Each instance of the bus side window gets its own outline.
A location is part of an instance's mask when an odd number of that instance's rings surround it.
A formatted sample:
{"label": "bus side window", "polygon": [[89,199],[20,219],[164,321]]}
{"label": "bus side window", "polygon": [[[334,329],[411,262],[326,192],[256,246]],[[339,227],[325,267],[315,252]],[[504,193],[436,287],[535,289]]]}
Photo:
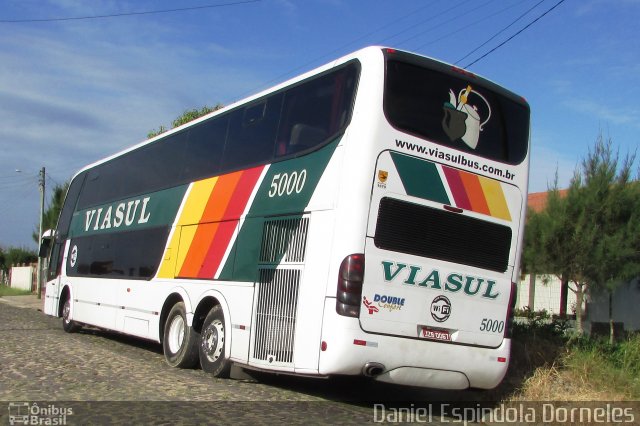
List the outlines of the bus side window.
{"label": "bus side window", "polygon": [[229,119],[229,115],[225,115],[205,121],[190,129],[188,133],[188,141],[186,145],[184,166],[181,175],[181,181],[191,182],[220,173],[221,161]]}
{"label": "bus side window", "polygon": [[278,142],[276,156],[284,156],[304,151],[318,146],[341,130],[346,123],[353,93],[354,79],[351,75],[356,71],[351,67],[347,67],[294,87],[286,92],[283,109],[283,114],[278,135]]}
{"label": "bus side window", "polygon": [[305,150],[314,146],[320,143],[326,139],[327,133],[324,129],[307,125],[299,123],[292,126],[289,144],[286,153],[288,154]]}
{"label": "bus side window", "polygon": [[260,102],[249,105],[244,108],[229,113],[229,127],[223,157],[223,168],[227,171],[242,169],[258,164],[270,162],[273,157],[275,140],[282,107],[282,93],[277,93]]}

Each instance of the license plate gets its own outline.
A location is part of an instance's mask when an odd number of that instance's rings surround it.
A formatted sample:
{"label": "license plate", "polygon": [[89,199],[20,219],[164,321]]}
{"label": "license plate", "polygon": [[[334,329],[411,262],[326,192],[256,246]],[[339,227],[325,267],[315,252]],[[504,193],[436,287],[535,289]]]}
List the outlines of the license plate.
{"label": "license plate", "polygon": [[451,341],[451,337],[449,332],[448,331],[428,329],[429,328],[422,328],[422,337],[425,338],[429,339],[447,341]]}

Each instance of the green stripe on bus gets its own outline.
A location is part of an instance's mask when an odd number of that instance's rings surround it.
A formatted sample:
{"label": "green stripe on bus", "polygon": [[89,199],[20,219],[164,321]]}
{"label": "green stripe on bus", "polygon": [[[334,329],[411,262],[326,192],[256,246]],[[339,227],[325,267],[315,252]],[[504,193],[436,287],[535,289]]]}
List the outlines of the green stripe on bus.
{"label": "green stripe on bus", "polygon": [[145,229],[160,226],[168,226],[173,223],[188,185],[183,185],[176,187],[109,203],[74,212],[70,228],[69,237],[75,237]]}
{"label": "green stripe on bus", "polygon": [[391,156],[393,161],[399,174],[405,190],[408,195],[445,204],[451,204],[436,166],[434,163],[405,155],[391,152]]}
{"label": "green stripe on bus", "polygon": [[287,215],[302,216],[341,138],[337,138],[321,149],[310,154],[289,160],[272,164],[258,190],[249,211],[246,219],[240,230],[231,252],[236,254],[228,259],[218,279],[240,281],[257,281],[258,262],[262,240],[262,234],[265,217]]}

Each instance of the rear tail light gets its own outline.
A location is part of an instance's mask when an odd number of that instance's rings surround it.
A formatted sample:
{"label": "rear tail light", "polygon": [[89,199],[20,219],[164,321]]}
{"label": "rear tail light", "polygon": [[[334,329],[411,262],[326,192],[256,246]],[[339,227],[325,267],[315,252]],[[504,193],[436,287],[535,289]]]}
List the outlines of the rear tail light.
{"label": "rear tail light", "polygon": [[353,254],[345,257],[340,266],[337,286],[336,303],[336,312],[340,315],[352,317],[358,317],[360,312],[361,299],[362,295],[362,287],[364,276],[364,254]]}
{"label": "rear tail light", "polygon": [[512,334],[512,329],[517,292],[517,287],[516,283],[512,282],[511,285],[511,290],[508,309],[506,319],[506,323],[504,335],[505,338],[511,338]]}

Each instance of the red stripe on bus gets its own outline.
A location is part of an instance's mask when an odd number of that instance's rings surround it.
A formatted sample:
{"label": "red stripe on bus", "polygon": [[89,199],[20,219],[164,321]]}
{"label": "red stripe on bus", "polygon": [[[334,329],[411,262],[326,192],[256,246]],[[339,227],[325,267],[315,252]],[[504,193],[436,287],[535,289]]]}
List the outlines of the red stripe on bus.
{"label": "red stripe on bus", "polygon": [[444,172],[448,183],[456,204],[456,206],[467,210],[471,210],[472,206],[465,189],[464,184],[457,170],[445,166],[441,166]]}
{"label": "red stripe on bus", "polygon": [[[198,278],[213,278],[223,259],[226,251],[230,243],[239,219],[246,207],[250,197],[265,166],[263,166],[241,171],[237,179],[233,179],[233,191],[227,202],[224,206],[224,211],[221,207],[218,211],[222,212],[218,219],[223,221],[218,223],[215,232],[210,237],[210,243],[197,274]],[[211,199],[215,199],[216,191],[213,189]],[[231,185],[231,180],[225,185],[226,187]]]}
{"label": "red stripe on bus", "polygon": [[484,192],[477,175],[460,171],[458,173],[463,183],[466,194],[471,204],[471,208],[473,211],[487,215],[491,215],[491,214]]}

